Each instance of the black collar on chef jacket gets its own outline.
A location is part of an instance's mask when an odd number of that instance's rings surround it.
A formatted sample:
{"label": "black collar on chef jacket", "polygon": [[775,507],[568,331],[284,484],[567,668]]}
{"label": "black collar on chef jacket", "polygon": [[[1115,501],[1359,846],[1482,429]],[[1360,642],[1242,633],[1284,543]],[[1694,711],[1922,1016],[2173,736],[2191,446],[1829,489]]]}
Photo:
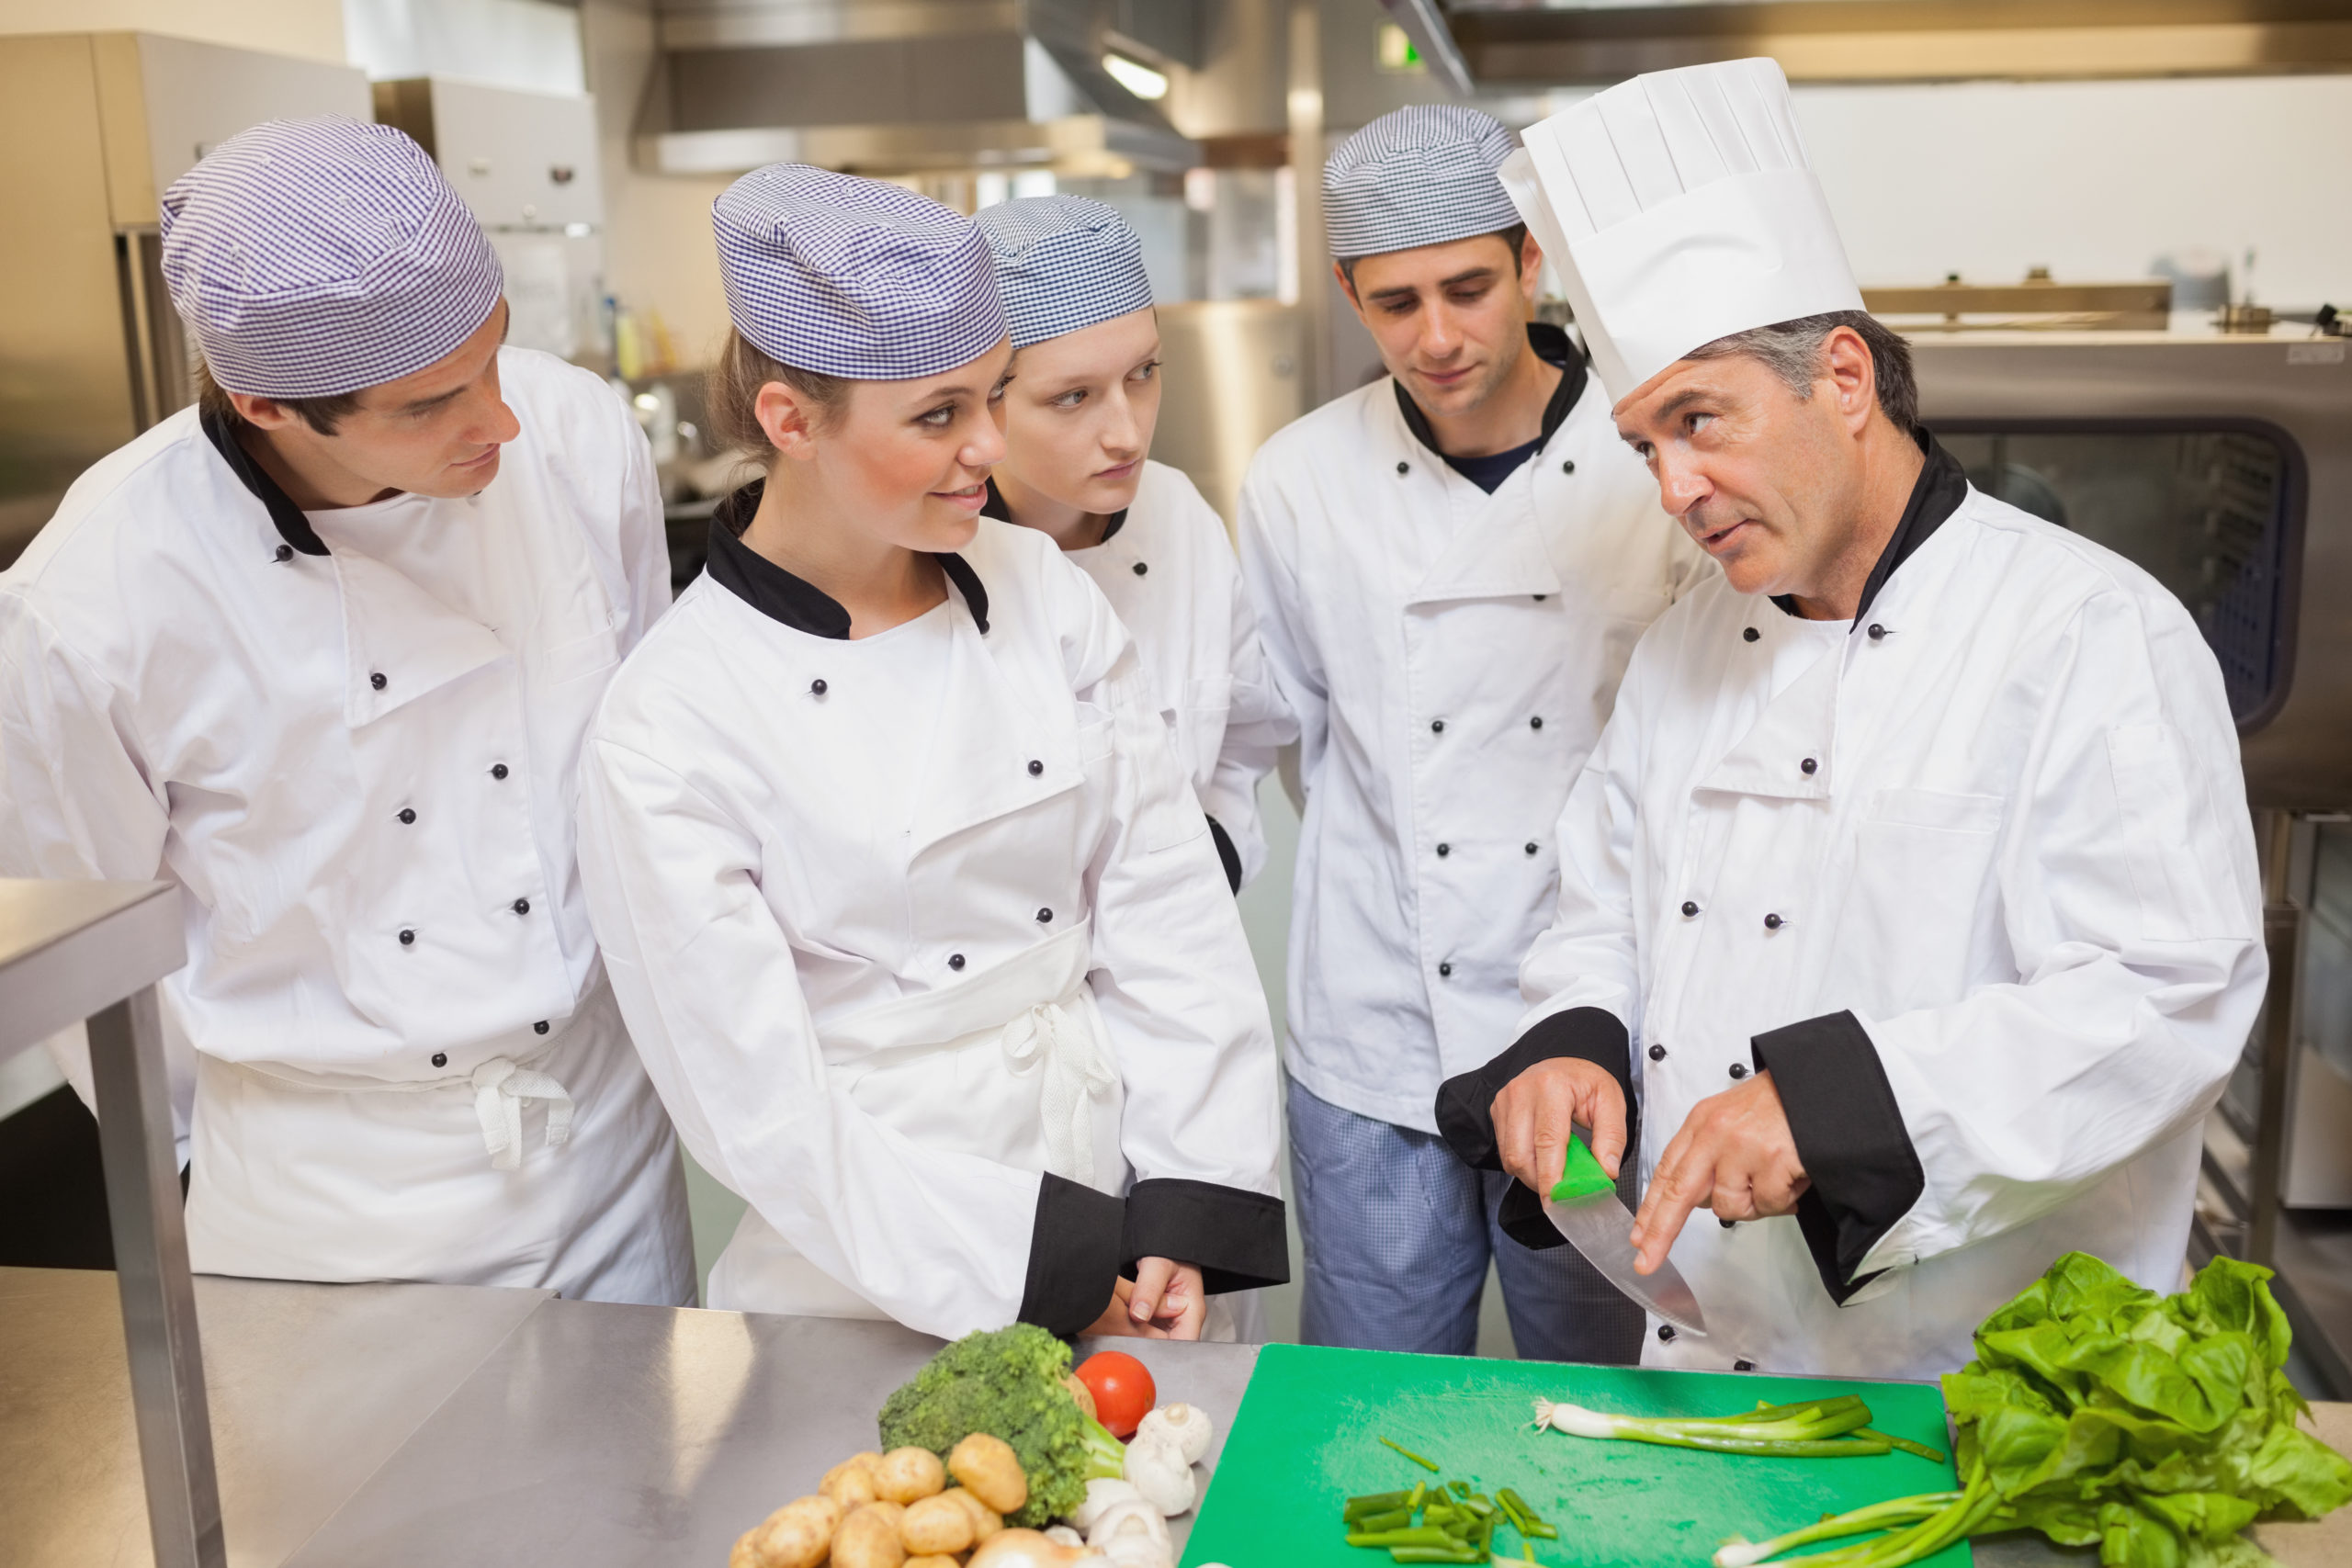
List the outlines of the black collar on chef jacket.
{"label": "black collar on chef jacket", "polygon": [[300,510],[242,445],[235,432],[235,421],[206,414],[199,419],[205,434],[237,479],[264,504],[283,541],[295,551],[322,558],[331,553]]}
{"label": "black collar on chef jacket", "polygon": [[[1564,369],[1564,375],[1545,405],[1538,436],[1529,452],[1530,457],[1545,446],[1575,405],[1589,377],[1587,358],[1560,327],[1541,321],[1529,323],[1527,330],[1531,348],[1544,361]],[[1393,386],[1398,408],[1411,434],[1430,451],[1445,456],[1427,418],[1398,380]]]}
{"label": "black collar on chef jacket", "polygon": [[[754,480],[724,498],[713,513],[706,570],[714,581],[773,620],[808,634],[843,641],[850,637],[851,616],[839,603],[815,586],[779,567],[742,543],[740,536],[756,512],[764,480]],[[987,593],[976,571],[956,552],[933,552],[949,580],[964,598],[978,630],[985,636],[989,628]]]}
{"label": "black collar on chef jacket", "polygon": [[[1008,507],[991,476],[987,481],[987,500],[981,514],[1004,522],[1013,522]],[[1107,542],[1120,531],[1127,518],[1129,509],[1124,508],[1109,517],[1099,544]]]}
{"label": "black collar on chef jacket", "polygon": [[[1865,583],[1852,623],[1858,627],[1889,579],[1964,502],[1969,483],[1964,468],[1939,445],[1926,427],[1915,425],[1911,433],[1926,458],[1904,513]],[[1776,594],[1771,602],[1792,617],[1800,614],[1792,596]]]}

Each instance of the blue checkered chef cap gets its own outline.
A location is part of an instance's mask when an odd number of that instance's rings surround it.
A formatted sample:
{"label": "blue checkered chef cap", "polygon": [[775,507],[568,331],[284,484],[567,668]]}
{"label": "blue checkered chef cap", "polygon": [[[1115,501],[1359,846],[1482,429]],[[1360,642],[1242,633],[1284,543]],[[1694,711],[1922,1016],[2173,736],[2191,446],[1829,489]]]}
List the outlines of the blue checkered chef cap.
{"label": "blue checkered chef cap", "polygon": [[1071,194],[1011,200],[984,209],[975,218],[993,254],[998,283],[1016,349],[1152,306],[1153,301],[1139,238],[1114,209],[1100,201]]}
{"label": "blue checkered chef cap", "polygon": [[191,330],[215,382],[227,390],[279,398],[330,397],[392,380],[434,364],[458,347],[491,315],[503,290],[503,271],[476,219],[422,148],[397,129],[333,117],[264,122],[228,139],[167,189],[161,203],[161,266],[173,302]]}
{"label": "blue checkered chef cap", "polygon": [[1495,171],[1515,148],[1511,134],[1499,121],[1477,110],[1453,106],[1414,106],[1390,112],[1345,139],[1326,162],[1323,179],[1326,229],[1332,255],[1351,259],[1464,239],[1510,229],[1521,220]]}
{"label": "blue checkered chef cap", "polygon": [[713,224],[730,320],[743,337],[773,358],[795,368],[852,379],[902,380],[942,373],[974,361],[1005,338],[1007,329],[987,244],[973,222],[937,202],[893,185],[798,164],[778,164],[754,170],[731,185],[713,204]]}

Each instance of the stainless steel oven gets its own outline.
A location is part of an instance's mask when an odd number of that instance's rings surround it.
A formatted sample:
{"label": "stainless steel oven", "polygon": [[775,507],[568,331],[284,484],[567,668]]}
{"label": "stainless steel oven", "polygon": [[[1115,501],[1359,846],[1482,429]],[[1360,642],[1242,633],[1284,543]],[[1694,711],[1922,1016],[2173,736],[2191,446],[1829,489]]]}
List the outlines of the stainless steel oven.
{"label": "stainless steel oven", "polygon": [[2109,546],[2152,572],[2188,606],[2220,662],[2234,715],[2263,861],[2272,995],[2209,1131],[2199,1235],[2203,1247],[2251,1256],[2281,1269],[2280,1292],[2321,1380],[2352,1394],[2352,359],[2346,341],[2301,327],[2247,335],[2143,332],[1924,333],[1914,338],[1924,417],[1981,489]]}

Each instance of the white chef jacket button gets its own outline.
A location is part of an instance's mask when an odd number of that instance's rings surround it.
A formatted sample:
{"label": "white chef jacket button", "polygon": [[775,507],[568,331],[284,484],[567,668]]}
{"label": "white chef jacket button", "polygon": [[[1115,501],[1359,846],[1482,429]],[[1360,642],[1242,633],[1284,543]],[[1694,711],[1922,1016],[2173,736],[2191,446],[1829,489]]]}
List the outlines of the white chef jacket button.
{"label": "white chef jacket button", "polygon": [[1662,1061],[1668,1054],[1667,1049],[1662,1043],[1652,1043],[1647,1050],[1648,1058],[1653,1061]]}
{"label": "white chef jacket button", "polygon": [[1449,856],[1451,852],[1450,843],[1441,842],[1435,846],[1435,852],[1441,859]]}
{"label": "white chef jacket button", "polygon": [[1562,462],[1561,468],[1562,474],[1573,474],[1576,470],[1576,462],[1572,459],[1566,459]]}
{"label": "white chef jacket button", "polygon": [[1765,928],[1769,931],[1776,931],[1781,927],[1784,921],[1775,913],[1766,915],[1763,921]]}
{"label": "white chef jacket button", "polygon": [[1537,841],[1531,840],[1526,843],[1524,847],[1525,853],[1530,856],[1535,856],[1539,852],[1539,845]]}
{"label": "white chef jacket button", "polygon": [[951,970],[961,971],[966,965],[966,957],[960,953],[954,953],[949,956],[947,963]]}
{"label": "white chef jacket button", "polygon": [[1050,908],[1041,908],[1037,910],[1036,917],[1038,923],[1050,923],[1053,919],[1053,912]]}
{"label": "white chef jacket button", "polygon": [[813,680],[809,689],[811,694],[816,696],[822,697],[828,693],[828,683],[822,677]]}
{"label": "white chef jacket button", "polygon": [[1402,475],[1408,473],[1410,465],[1408,461],[1400,460],[1396,464],[1396,470],[1397,474]]}
{"label": "white chef jacket button", "polygon": [[277,562],[283,563],[290,560],[294,553],[292,546],[281,542],[276,548],[273,558]]}
{"label": "white chef jacket button", "polygon": [[1671,1324],[1660,1324],[1657,1330],[1657,1337],[1662,1342],[1670,1342],[1676,1338],[1676,1331]]}
{"label": "white chef jacket button", "polygon": [[531,907],[527,897],[516,897],[510,906],[514,913],[519,916],[528,914]]}
{"label": "white chef jacket button", "polygon": [[1817,771],[1817,760],[1811,758],[1805,758],[1801,763],[1801,772],[1807,775],[1814,775]]}
{"label": "white chef jacket button", "polygon": [[398,814],[398,820],[403,825],[413,825],[416,819],[416,814],[413,808],[403,807]]}
{"label": "white chef jacket button", "polygon": [[1873,623],[1867,627],[1867,635],[1871,640],[1875,641],[1883,640],[1887,634],[1886,629],[1882,625]]}
{"label": "white chef jacket button", "polygon": [[403,929],[398,932],[398,941],[402,946],[413,945],[415,939],[415,932],[409,929]]}
{"label": "white chef jacket button", "polygon": [[1744,640],[1752,643],[1759,639],[1760,634],[1754,626],[1745,627],[1742,634]]}
{"label": "white chef jacket button", "polygon": [[1442,718],[1431,721],[1430,729],[1432,733],[1442,734],[1445,728],[1445,721]]}
{"label": "white chef jacket button", "polygon": [[1045,770],[1042,761],[1036,760],[1030,760],[1027,764],[1027,771],[1033,776],[1040,776]]}
{"label": "white chef jacket button", "polygon": [[1540,731],[1544,727],[1544,719],[1539,716],[1532,716],[1530,720],[1530,728]]}
{"label": "white chef jacket button", "polygon": [[1680,912],[1685,919],[1695,918],[1700,912],[1700,908],[1695,901],[1685,900],[1680,907]]}
{"label": "white chef jacket button", "polygon": [[1132,570],[1134,574],[1140,577],[1148,573],[1148,564],[1141,561],[1135,562]]}
{"label": "white chef jacket button", "polygon": [[436,1068],[445,1068],[447,1065],[447,1057],[446,1053],[435,1052],[430,1059],[431,1065]]}
{"label": "white chef jacket button", "polygon": [[1441,977],[1450,977],[1453,972],[1453,966],[1450,961],[1442,961],[1438,967],[1438,972]]}
{"label": "white chef jacket button", "polygon": [[540,1035],[545,1035],[549,1032],[550,1026],[548,1021],[537,1021],[533,1026],[535,1033]]}
{"label": "white chef jacket button", "polygon": [[502,781],[509,776],[509,770],[506,764],[501,762],[493,764],[490,771],[491,775],[493,779]]}
{"label": "white chef jacket button", "polygon": [[385,689],[388,683],[387,676],[380,672],[370,672],[369,681],[372,688],[379,691]]}
{"label": "white chef jacket button", "polygon": [[1733,1371],[1743,1372],[1754,1371],[1754,1362],[1744,1359],[1736,1360],[1733,1367]]}
{"label": "white chef jacket button", "polygon": [[1748,1069],[1745,1064],[1735,1062],[1729,1066],[1729,1075],[1735,1081],[1743,1079],[1748,1075]]}

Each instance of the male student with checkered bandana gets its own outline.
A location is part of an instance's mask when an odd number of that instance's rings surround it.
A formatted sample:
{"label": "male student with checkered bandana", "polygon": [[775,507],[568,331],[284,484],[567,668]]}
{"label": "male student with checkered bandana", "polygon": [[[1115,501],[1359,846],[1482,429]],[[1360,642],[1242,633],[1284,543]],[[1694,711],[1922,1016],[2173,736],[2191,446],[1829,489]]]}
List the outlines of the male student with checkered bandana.
{"label": "male student with checkered bandana", "polygon": [[1503,1236],[1494,1216],[1508,1180],[1456,1162],[1438,1136],[1432,1111],[1440,1081],[1489,1058],[1520,1021],[1519,963],[1547,920],[1557,882],[1553,824],[1608,715],[1634,640],[1711,567],[1659,509],[1656,485],[1617,436],[1579,349],[1559,330],[1532,320],[1542,260],[1495,172],[1513,145],[1502,125],[1469,108],[1405,108],[1367,125],[1333,152],[1323,180],[1336,281],[1377,342],[1389,376],[1327,404],[1276,434],[1254,459],[1240,499],[1240,549],[1272,671],[1301,723],[1305,807],[1290,936],[1286,1067],[1294,1192],[1306,1252],[1302,1337],[1313,1342],[1449,1353],[1472,1351],[1487,1266],[1497,1265],[1520,1353],[1546,1359],[1626,1361],[1636,1354],[1643,1315],[1566,1247],[1535,1253]]}

